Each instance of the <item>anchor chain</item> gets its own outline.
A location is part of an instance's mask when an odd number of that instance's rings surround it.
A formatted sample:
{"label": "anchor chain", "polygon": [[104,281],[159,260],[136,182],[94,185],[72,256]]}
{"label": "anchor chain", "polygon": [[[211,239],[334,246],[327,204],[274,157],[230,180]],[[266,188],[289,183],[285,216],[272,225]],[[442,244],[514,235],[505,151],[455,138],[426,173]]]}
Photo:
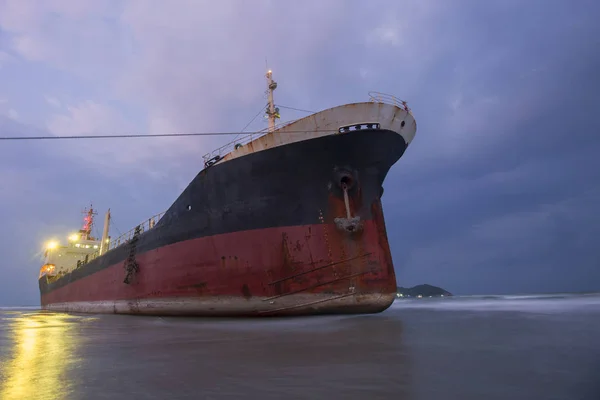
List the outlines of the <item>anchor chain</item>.
{"label": "anchor chain", "polygon": [[348,186],[344,181],[341,185],[343,192],[344,201],[346,212],[346,218],[335,218],[334,221],[339,229],[341,229],[351,233],[356,232],[361,230],[362,226],[360,222],[360,216],[352,217],[349,200],[348,190]]}
{"label": "anchor chain", "polygon": [[131,284],[131,279],[133,274],[139,272],[139,266],[135,258],[137,241],[141,232],[141,227],[138,225],[135,229],[134,234],[132,238],[129,243],[129,254],[124,264],[126,275],[123,282],[126,284]]}
{"label": "anchor chain", "polygon": [[342,186],[343,193],[345,206],[346,209],[347,219],[351,219],[351,213],[350,209],[348,192],[348,188],[346,183],[343,183]]}

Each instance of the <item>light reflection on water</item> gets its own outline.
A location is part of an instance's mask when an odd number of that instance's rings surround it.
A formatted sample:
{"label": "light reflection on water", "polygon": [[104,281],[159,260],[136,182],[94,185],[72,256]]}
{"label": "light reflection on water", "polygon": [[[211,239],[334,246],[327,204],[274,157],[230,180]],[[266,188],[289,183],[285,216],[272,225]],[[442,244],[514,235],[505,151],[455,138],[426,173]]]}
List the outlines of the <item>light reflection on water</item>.
{"label": "light reflection on water", "polygon": [[2,323],[7,330],[8,338],[12,343],[13,355],[9,353],[7,359],[2,365],[2,374],[3,378],[0,384],[0,399],[5,400],[42,399],[60,399],[65,397],[69,390],[69,381],[65,374],[68,363],[75,362],[73,355],[77,342],[71,333],[74,328],[72,321],[75,317],[50,313],[35,312],[31,313],[21,313],[11,318],[3,318]]}

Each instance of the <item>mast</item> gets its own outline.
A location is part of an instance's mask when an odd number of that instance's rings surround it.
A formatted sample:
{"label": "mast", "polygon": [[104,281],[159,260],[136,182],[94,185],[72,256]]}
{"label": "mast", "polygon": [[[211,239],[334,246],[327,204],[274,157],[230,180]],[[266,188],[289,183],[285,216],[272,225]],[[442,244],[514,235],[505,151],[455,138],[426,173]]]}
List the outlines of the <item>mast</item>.
{"label": "mast", "polygon": [[82,240],[95,240],[91,235],[92,230],[94,223],[94,216],[98,214],[93,208],[91,204],[89,209],[84,209],[82,213],[85,215],[84,220],[84,225],[80,231]]}
{"label": "mast", "polygon": [[109,244],[108,242],[108,238],[110,219],[110,210],[109,208],[105,216],[103,232],[100,246],[100,250],[99,254],[101,255],[105,253],[108,249]]}
{"label": "mast", "polygon": [[269,122],[269,127],[268,131],[273,132],[275,128],[275,120],[280,118],[279,112],[279,108],[275,107],[273,95],[274,90],[277,88],[277,84],[272,78],[272,71],[268,70],[266,75],[267,81],[268,91],[267,89],[268,95],[268,108],[266,112]]}

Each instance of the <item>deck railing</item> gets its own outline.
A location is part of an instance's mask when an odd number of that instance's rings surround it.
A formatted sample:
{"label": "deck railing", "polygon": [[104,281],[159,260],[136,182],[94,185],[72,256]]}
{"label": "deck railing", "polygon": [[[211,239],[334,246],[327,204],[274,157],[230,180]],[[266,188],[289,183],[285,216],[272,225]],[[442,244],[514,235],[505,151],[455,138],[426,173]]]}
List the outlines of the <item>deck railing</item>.
{"label": "deck railing", "polygon": [[[253,140],[263,136],[269,133],[268,128],[266,128],[260,131],[253,132],[235,139],[232,141],[216,149],[211,152],[204,155],[203,157],[205,165],[210,161],[214,159],[217,161],[214,157],[221,157],[225,154],[227,154],[241,146],[245,145]],[[275,125],[275,129],[279,129],[296,121],[296,120],[286,122]]]}
{"label": "deck railing", "polygon": [[154,227],[166,212],[162,212],[157,214],[146,220],[129,231],[112,240],[110,243],[108,248],[106,249],[107,251],[120,245],[127,242],[132,239],[135,233],[136,228],[140,227],[140,234]]}
{"label": "deck railing", "polygon": [[371,91],[369,94],[369,101],[379,103],[389,104],[403,109],[409,113],[411,113],[411,111],[407,104],[407,102],[396,97],[392,95],[378,92]]}
{"label": "deck railing", "polygon": [[[115,239],[111,240],[108,244],[108,246],[104,249],[104,253],[121,245],[126,243],[133,238],[136,230],[139,226],[140,234],[149,230],[153,228],[160,220],[164,216],[165,212],[161,212],[144,221],[129,231],[119,236]],[[89,259],[90,261],[94,259],[100,255],[100,249],[90,255]]]}

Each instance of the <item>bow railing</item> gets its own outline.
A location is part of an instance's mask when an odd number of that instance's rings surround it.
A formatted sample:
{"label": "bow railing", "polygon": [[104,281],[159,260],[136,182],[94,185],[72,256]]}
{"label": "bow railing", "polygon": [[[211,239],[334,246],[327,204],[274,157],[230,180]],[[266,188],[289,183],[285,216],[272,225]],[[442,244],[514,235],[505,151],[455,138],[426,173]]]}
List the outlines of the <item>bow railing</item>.
{"label": "bow railing", "polygon": [[411,113],[411,111],[407,104],[407,102],[396,97],[392,95],[379,92],[371,91],[369,94],[369,101],[371,102],[382,103],[396,106],[403,109],[409,113]]}

